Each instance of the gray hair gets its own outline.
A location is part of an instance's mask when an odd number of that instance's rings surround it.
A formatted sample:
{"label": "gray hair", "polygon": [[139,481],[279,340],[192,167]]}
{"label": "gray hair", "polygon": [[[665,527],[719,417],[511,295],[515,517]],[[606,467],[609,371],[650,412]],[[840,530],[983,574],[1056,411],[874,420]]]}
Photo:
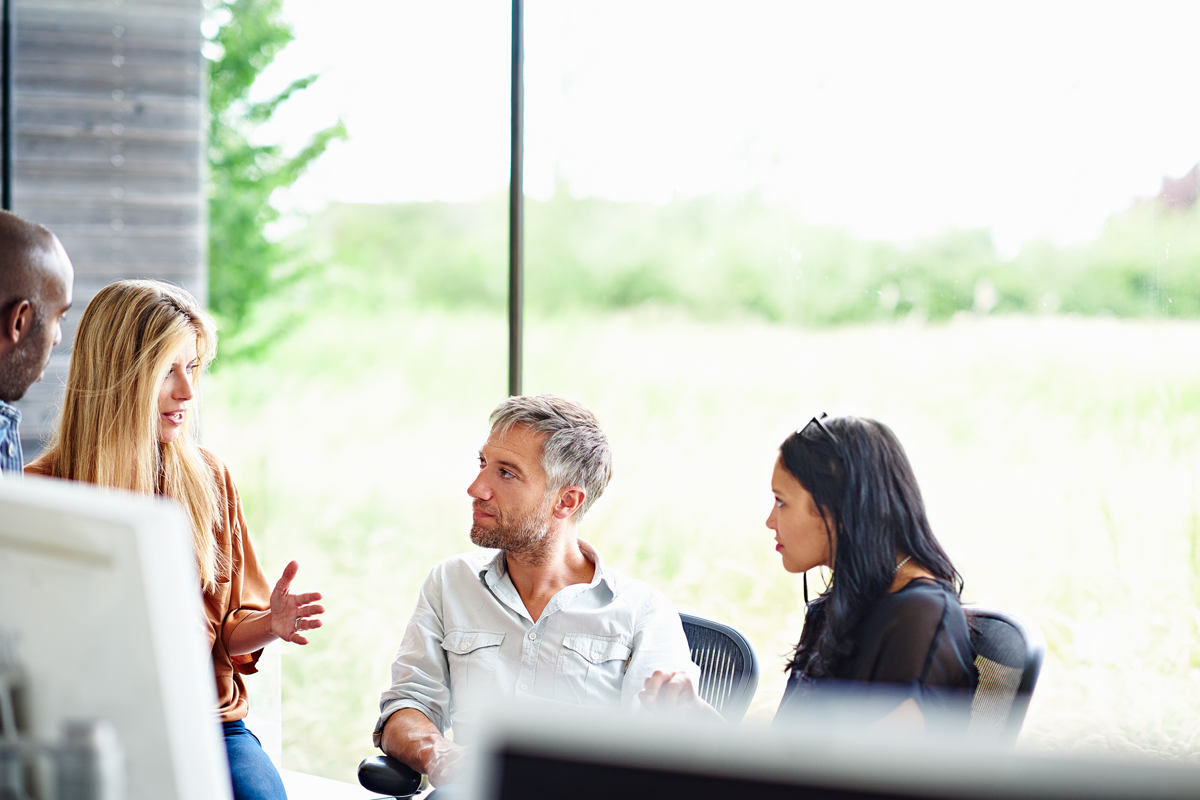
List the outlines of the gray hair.
{"label": "gray hair", "polygon": [[492,435],[503,436],[518,424],[533,432],[550,434],[543,444],[540,462],[547,475],[547,493],[571,486],[581,486],[586,496],[573,517],[577,523],[596,500],[600,497],[610,480],[612,473],[611,449],[607,438],[594,415],[580,403],[550,394],[533,396],[513,396],[501,403],[490,415]]}

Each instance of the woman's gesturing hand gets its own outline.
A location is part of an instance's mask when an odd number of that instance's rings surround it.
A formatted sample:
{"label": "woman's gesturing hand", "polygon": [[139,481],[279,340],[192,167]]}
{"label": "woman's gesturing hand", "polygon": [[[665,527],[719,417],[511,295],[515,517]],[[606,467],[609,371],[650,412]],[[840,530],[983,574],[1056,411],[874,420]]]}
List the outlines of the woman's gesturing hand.
{"label": "woman's gesturing hand", "polygon": [[291,561],[285,568],[272,593],[270,603],[270,622],[271,632],[282,640],[301,645],[308,644],[308,639],[300,632],[321,627],[323,621],[313,618],[325,612],[324,606],[313,604],[323,596],[318,592],[299,594],[290,593],[291,584],[298,572],[299,567],[297,561]]}
{"label": "woman's gesturing hand", "polygon": [[656,671],[647,679],[643,689],[638,695],[644,707],[655,713],[670,713],[689,712],[717,719],[723,719],[713,707],[700,698],[690,675],[685,671],[668,672]]}

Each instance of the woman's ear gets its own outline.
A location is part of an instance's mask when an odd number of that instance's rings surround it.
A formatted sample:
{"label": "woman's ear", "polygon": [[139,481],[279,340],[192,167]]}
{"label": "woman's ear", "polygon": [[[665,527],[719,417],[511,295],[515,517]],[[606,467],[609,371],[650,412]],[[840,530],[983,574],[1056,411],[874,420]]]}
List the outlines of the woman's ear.
{"label": "woman's ear", "polygon": [[570,517],[577,511],[584,501],[586,494],[582,487],[576,486],[571,486],[563,490],[552,512],[555,518],[560,519],[566,519]]}

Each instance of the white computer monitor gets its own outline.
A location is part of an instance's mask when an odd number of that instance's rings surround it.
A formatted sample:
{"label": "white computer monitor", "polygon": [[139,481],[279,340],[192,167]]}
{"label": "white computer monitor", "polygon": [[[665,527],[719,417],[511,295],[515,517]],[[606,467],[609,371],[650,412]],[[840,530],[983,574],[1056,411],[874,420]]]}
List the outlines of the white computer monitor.
{"label": "white computer monitor", "polygon": [[61,740],[64,724],[72,720],[107,720],[115,731],[125,761],[124,776],[128,800],[229,800],[231,792],[227,762],[216,712],[216,694],[190,535],[182,512],[170,502],[51,479],[0,480],[0,640],[5,658],[23,665],[27,692],[27,735],[49,745]]}

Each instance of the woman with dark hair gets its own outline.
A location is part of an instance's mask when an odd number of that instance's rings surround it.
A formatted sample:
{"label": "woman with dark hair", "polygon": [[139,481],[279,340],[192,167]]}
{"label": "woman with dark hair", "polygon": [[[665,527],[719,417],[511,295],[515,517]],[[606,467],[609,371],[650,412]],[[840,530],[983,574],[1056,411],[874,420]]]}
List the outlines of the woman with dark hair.
{"label": "woman with dark hair", "polygon": [[[879,685],[900,701],[893,718],[915,720],[956,707],[953,700],[973,690],[978,680],[967,622],[958,600],[963,581],[932,532],[913,470],[895,434],[879,421],[852,417],[826,418],[822,415],[788,437],[781,446],[771,481],[775,502],[766,524],[775,534],[784,569],[799,574],[822,565],[832,570],[832,581],[820,596],[808,603],[802,636],[787,667],[790,677],[776,719],[784,719],[806,705],[814,696],[810,688],[835,681]],[[681,673],[654,673],[642,694],[643,703],[651,709],[712,709],[699,698],[689,678]]]}

